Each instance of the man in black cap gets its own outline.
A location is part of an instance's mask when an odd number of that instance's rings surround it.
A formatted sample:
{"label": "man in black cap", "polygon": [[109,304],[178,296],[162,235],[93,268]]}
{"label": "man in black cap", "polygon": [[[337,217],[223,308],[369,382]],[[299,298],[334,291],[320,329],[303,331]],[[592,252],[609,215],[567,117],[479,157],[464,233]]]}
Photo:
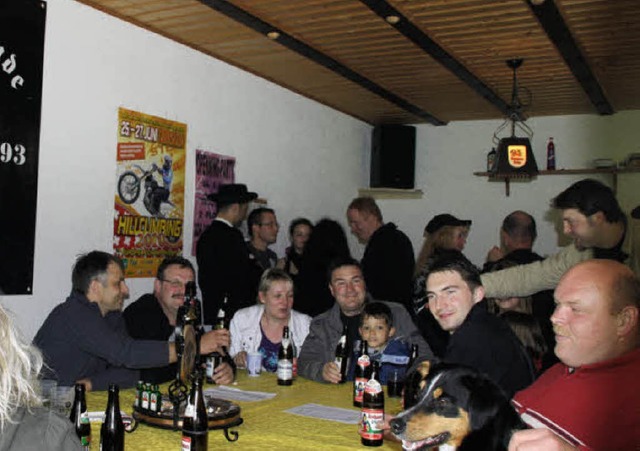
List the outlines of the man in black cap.
{"label": "man in black cap", "polygon": [[203,301],[203,315],[205,324],[213,324],[225,297],[228,298],[226,312],[227,318],[231,318],[236,310],[254,304],[257,293],[251,282],[251,264],[248,250],[241,232],[237,227],[246,219],[249,202],[257,198],[257,193],[249,192],[245,184],[220,185],[218,192],[209,195],[208,199],[217,203],[217,216],[199,238],[196,248],[196,255],[198,266],[198,282],[202,291]]}

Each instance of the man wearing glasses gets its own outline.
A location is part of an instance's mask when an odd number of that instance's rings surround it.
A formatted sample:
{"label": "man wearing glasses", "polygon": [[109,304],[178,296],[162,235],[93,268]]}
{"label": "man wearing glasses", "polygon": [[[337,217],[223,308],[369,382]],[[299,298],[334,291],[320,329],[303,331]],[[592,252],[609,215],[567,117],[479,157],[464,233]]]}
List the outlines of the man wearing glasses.
{"label": "man wearing glasses", "polygon": [[[129,296],[129,290],[124,277],[124,266],[120,258],[105,252],[93,251],[78,257],[72,272],[72,292],[66,300],[53,309],[34,338],[34,343],[42,352],[46,365],[43,376],[57,380],[59,385],[71,386],[75,383],[83,383],[87,390],[106,390],[111,383],[118,384],[122,388],[133,387],[139,378],[139,369],[162,367],[177,361],[176,345],[165,340],[134,340],[127,331],[122,311],[124,302]],[[200,345],[201,353],[206,354],[216,351],[220,346],[214,334],[209,333],[202,336]]]}
{"label": "man wearing glasses", "polygon": [[[158,267],[153,289],[153,293],[147,293],[126,308],[123,314],[128,331],[132,338],[142,340],[151,340],[174,341],[174,333],[178,310],[183,303],[186,283],[195,281],[195,271],[190,261],[182,257],[176,256],[165,258]],[[165,366],[142,369],[140,375],[141,380],[151,383],[163,383],[175,378],[177,371],[177,363],[172,363]],[[229,331],[225,329],[211,331],[206,334],[216,346],[215,351],[224,354],[223,347],[229,348],[230,340]],[[232,368],[228,361],[224,362],[215,368],[213,378],[217,384],[228,384],[233,382],[234,377]]]}
{"label": "man wearing glasses", "polygon": [[279,225],[274,210],[269,208],[262,207],[252,210],[247,219],[248,231],[250,240],[246,243],[251,257],[260,269],[259,278],[265,270],[275,267],[278,258],[276,253],[267,247],[276,242],[279,229]]}

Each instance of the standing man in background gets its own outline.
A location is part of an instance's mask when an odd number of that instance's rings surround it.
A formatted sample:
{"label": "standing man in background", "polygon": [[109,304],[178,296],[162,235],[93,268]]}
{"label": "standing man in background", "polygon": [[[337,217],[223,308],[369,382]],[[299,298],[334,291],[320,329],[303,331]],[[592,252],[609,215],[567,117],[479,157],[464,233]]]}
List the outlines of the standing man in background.
{"label": "standing man in background", "polygon": [[573,243],[563,248],[558,253],[540,261],[481,275],[486,297],[506,298],[514,296],[523,297],[546,289],[554,289],[565,272],[572,267],[582,261],[594,258],[616,260],[630,267],[636,276],[640,276],[640,221],[625,216],[611,188],[598,181],[591,179],[585,179],[575,183],[552,200],[552,207],[562,211],[563,227],[564,234],[573,239]]}
{"label": "standing man in background", "polygon": [[412,278],[415,261],[413,248],[409,238],[392,223],[384,224],[381,212],[374,199],[370,197],[360,197],[352,200],[347,209],[347,218],[351,231],[361,243],[366,244],[365,252],[361,262],[367,288],[372,297],[377,300],[386,300],[402,303],[411,311],[412,290],[413,286]]}
{"label": "standing man in background", "polygon": [[247,217],[248,203],[257,198],[257,193],[249,192],[245,184],[220,185],[218,192],[209,195],[208,199],[217,203],[217,215],[200,237],[196,247],[196,255],[198,266],[198,281],[203,295],[203,315],[205,324],[213,324],[225,297],[228,297],[226,314],[230,317],[239,309],[254,304],[257,296],[257,287],[251,287],[251,263],[249,253],[241,231],[237,228]]}
{"label": "standing man in background", "polygon": [[276,242],[279,229],[279,225],[274,210],[269,208],[260,207],[251,211],[247,219],[247,223],[250,239],[247,243],[248,248],[251,256],[261,268],[261,273],[268,269],[275,267],[278,259],[276,253],[267,247]]}

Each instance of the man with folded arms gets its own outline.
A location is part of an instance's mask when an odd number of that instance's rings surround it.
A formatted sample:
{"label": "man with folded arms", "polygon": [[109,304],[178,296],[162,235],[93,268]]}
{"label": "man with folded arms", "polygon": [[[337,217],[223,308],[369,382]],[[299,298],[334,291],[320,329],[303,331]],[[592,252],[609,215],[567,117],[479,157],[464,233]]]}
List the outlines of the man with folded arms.
{"label": "man with folded arms", "polygon": [[[138,369],[164,366],[177,361],[176,344],[165,341],[135,340],[127,333],[121,309],[130,292],[125,282],[123,262],[118,258],[102,251],[92,251],[78,258],[72,271],[72,292],[65,302],[55,307],[42,325],[34,340],[34,344],[41,349],[48,368],[46,377],[56,379],[59,385],[71,385],[82,382],[88,390],[106,390],[111,382],[117,384],[122,388],[134,386],[139,377]],[[212,352],[218,348],[215,334],[209,333],[202,336],[200,347],[203,354]]]}

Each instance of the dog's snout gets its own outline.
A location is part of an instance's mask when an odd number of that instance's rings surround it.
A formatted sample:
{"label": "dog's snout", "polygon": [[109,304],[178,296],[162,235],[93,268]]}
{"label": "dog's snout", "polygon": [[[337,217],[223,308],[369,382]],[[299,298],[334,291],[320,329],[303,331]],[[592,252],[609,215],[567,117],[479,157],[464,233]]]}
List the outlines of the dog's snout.
{"label": "dog's snout", "polygon": [[404,420],[400,418],[396,418],[391,420],[390,419],[390,423],[391,431],[396,435],[400,434],[404,432],[406,428],[406,424]]}

